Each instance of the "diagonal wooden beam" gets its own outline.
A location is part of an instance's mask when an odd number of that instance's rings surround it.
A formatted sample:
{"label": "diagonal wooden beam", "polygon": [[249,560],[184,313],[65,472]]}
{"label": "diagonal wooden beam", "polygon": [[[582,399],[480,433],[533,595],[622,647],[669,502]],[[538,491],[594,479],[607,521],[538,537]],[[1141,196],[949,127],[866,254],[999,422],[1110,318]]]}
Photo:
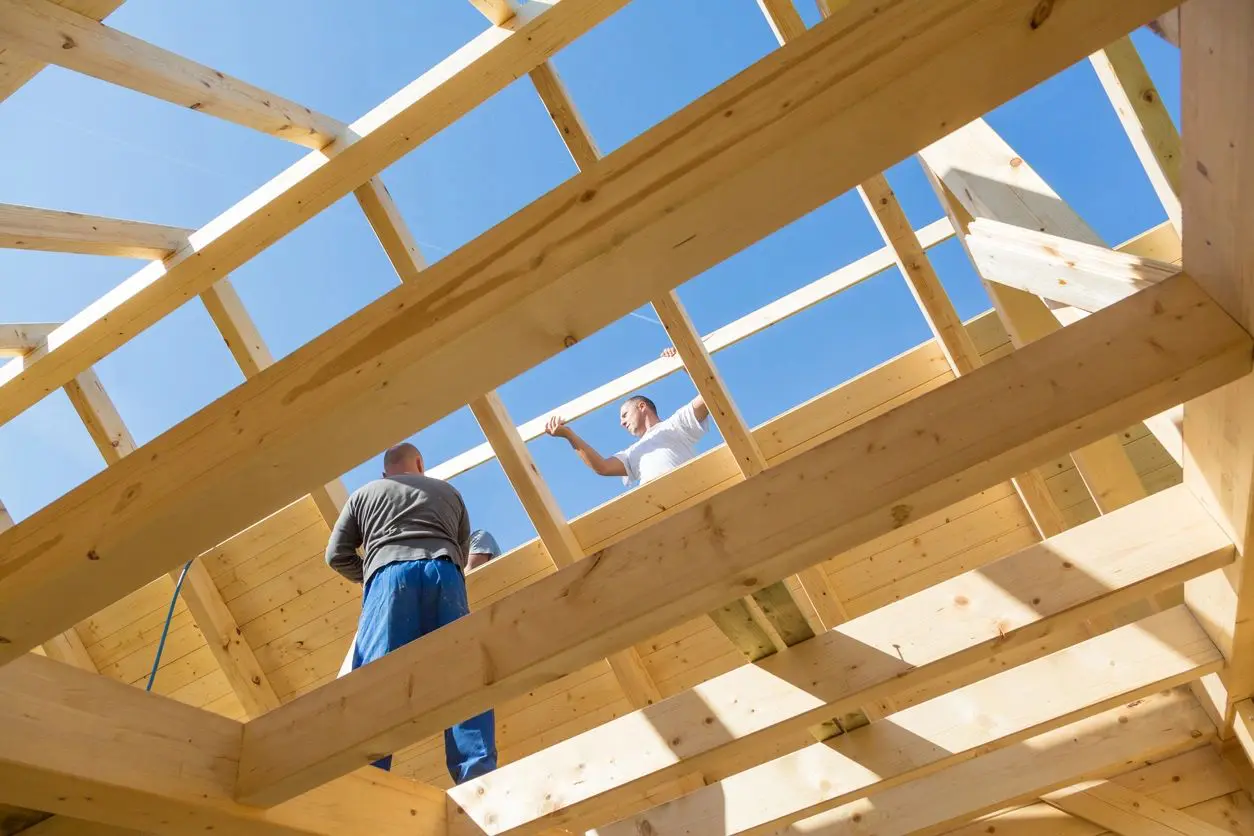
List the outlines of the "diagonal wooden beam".
{"label": "diagonal wooden beam", "polygon": [[873,833],[877,836],[904,836],[918,832],[937,833],[970,819],[1097,775],[1120,771],[1130,763],[1155,760],[1193,749],[1214,738],[1214,729],[1194,699],[1178,690],[1139,701],[1034,737],[1023,742],[795,823],[790,828],[766,831],[775,834],[801,832],[815,836],[847,836],[852,833]]}
{"label": "diagonal wooden beam", "polygon": [[981,275],[991,281],[1089,312],[1095,311],[1176,274],[1179,266],[1148,258],[1144,258],[1034,230],[982,218],[969,225],[966,243]]}
{"label": "diagonal wooden beam", "polygon": [[1150,834],[1168,836],[1229,836],[1228,830],[1212,825],[1147,796],[1107,780],[1095,780],[1054,791],[1041,797],[1043,801],[1067,813],[1089,820],[1118,834]]}
{"label": "diagonal wooden beam", "polygon": [[0,44],[39,62],[54,64],[200,112],[206,113],[314,149],[320,149],[341,137],[345,126],[308,108],[102,24],[95,19],[48,0],[4,0],[0,5]]}
{"label": "diagonal wooden beam", "polygon": [[[1180,488],[1168,496],[1156,496],[1027,548],[985,568],[968,573],[853,620],[835,630],[761,661],[702,683],[697,693],[675,695],[655,708],[622,717],[515,762],[449,792],[463,814],[451,819],[455,831],[480,829],[494,836],[518,836],[554,826],[582,829],[606,823],[606,811],[619,815],[649,787],[681,771],[696,770],[716,781],[776,755],[778,746],[795,739],[796,728],[831,705],[847,706],[863,696],[895,694],[911,705],[1070,643],[1085,611],[1118,606],[1105,595],[1134,596],[1133,586],[1218,548],[1229,551],[1216,527]],[[1048,635],[1045,646],[1034,644],[1034,638]],[[900,670],[901,658],[909,661],[907,673]]]}
{"label": "diagonal wooden beam", "polygon": [[726,778],[684,797],[597,830],[598,836],[630,836],[641,833],[701,833],[710,836],[739,836],[773,830],[935,772],[948,769],[1042,733],[1118,707],[1130,701],[1184,684],[1223,665],[1221,654],[1182,605],[892,715],[874,728],[860,729],[827,745],[813,745]]}
{"label": "diagonal wooden beam", "polygon": [[[0,44],[0,103],[6,99],[43,69],[46,64]],[[77,12],[97,21],[103,20],[122,4],[122,0],[58,0],[59,4],[72,8]]]}
{"label": "diagonal wooden beam", "polygon": [[[1166,0],[1054,6],[1049,26],[1030,28],[1031,0],[905,0],[884,11],[871,0],[858,0],[847,18],[831,18],[463,248],[427,269],[424,281],[399,287],[150,443],[143,458],[130,457],[0,536],[0,653],[0,662],[33,646],[159,574],[178,565],[373,454],[593,332],[844,191],[941,132],[940,120],[901,112],[896,103],[914,99],[949,117],[984,110],[1028,87],[1159,10]],[[274,202],[251,201],[252,223],[241,219],[186,259],[165,265],[160,294],[202,290],[274,236],[392,157],[381,139],[407,127],[422,127],[406,137],[415,142],[435,125],[413,126],[407,109],[302,178]],[[489,36],[530,60],[592,21],[594,9],[563,0],[538,17],[549,25]],[[1156,359],[1180,375],[1197,366],[1208,386],[1230,374],[1227,327],[1220,322],[1201,338],[1215,354],[1191,355],[1198,343]],[[91,353],[60,354],[67,340],[26,368],[49,361],[65,372]],[[901,26],[925,11],[940,21],[901,40]],[[107,343],[116,344],[137,321],[110,318]],[[504,72],[504,54],[493,53],[478,70]],[[807,106],[780,113],[776,104],[809,95]],[[865,54],[875,54],[875,72],[855,72]],[[1169,286],[1188,294],[1186,281],[1154,287],[1140,304]],[[1204,305],[1172,327],[1210,316]],[[13,406],[11,384],[0,387],[0,400]],[[799,569],[830,557],[829,550],[795,566]],[[1112,306],[1094,317],[1132,315]],[[945,73],[922,70],[924,54]],[[443,84],[425,102],[452,95]],[[44,594],[59,601],[57,609],[40,606]],[[141,304],[143,318],[160,315],[150,304]],[[970,416],[972,429],[987,423],[983,414]],[[474,88],[484,93],[485,75],[474,75]],[[832,81],[815,86],[813,69]],[[1141,327],[1167,327],[1156,317]],[[89,551],[100,558],[81,568]]]}
{"label": "diagonal wooden beam", "polygon": [[0,670],[0,789],[0,801],[152,834],[229,833],[244,836],[326,836],[390,834],[445,834],[443,792],[372,769],[339,779],[301,799],[264,811],[236,804],[229,797],[238,759],[241,724],[236,721],[32,655]]}
{"label": "diagonal wooden beam", "polygon": [[17,323],[0,324],[0,357],[21,357],[40,347],[49,335],[59,327],[60,323]]}
{"label": "diagonal wooden beam", "polygon": [[[918,398],[671,517],[464,618],[247,725],[239,798],[263,804],[286,798],[370,760],[371,753],[396,749],[462,718],[738,597],[1006,479],[1023,469],[1098,438],[1198,389],[1207,390],[1250,369],[1252,346],[1248,334],[1223,317],[1186,276],[1176,277]],[[424,686],[406,672],[439,668],[440,680]],[[1149,340],[1163,347],[1163,352],[1145,352]],[[517,624],[517,630],[500,631],[501,623]],[[355,718],[351,727],[341,722],[347,712]]]}
{"label": "diagonal wooden beam", "polygon": [[[1247,244],[1254,231],[1254,126],[1246,105],[1254,94],[1254,7],[1239,0],[1198,0],[1181,9],[1183,125],[1182,204],[1190,233],[1184,237],[1184,263],[1198,272],[1199,284],[1247,330],[1254,328],[1254,254]],[[1184,429],[1184,481],[1228,531],[1242,558],[1226,575],[1211,575],[1185,587],[1185,598],[1231,662],[1221,675],[1203,680],[1226,737],[1232,722],[1233,705],[1254,693],[1254,576],[1250,562],[1254,541],[1254,377],[1248,377],[1185,404]]]}
{"label": "diagonal wooden beam", "polygon": [[[975,120],[918,153],[942,206],[959,232],[965,249],[971,221],[986,218],[1046,232],[1077,241],[1102,245],[1100,238],[1050,188],[982,119]],[[1104,513],[1144,496],[1146,491],[1117,438],[1111,437],[1070,453],[1099,511]],[[984,286],[1017,348],[1061,329],[1059,321],[1036,296],[985,280]]]}
{"label": "diagonal wooden beam", "polygon": [[1090,56],[1091,63],[1172,225],[1179,235],[1181,231],[1180,178],[1181,143],[1179,134],[1131,38],[1125,36]]}
{"label": "diagonal wooden beam", "polygon": [[115,256],[159,260],[183,246],[192,230],[149,223],[7,204],[0,204],[0,247],[44,251]]}

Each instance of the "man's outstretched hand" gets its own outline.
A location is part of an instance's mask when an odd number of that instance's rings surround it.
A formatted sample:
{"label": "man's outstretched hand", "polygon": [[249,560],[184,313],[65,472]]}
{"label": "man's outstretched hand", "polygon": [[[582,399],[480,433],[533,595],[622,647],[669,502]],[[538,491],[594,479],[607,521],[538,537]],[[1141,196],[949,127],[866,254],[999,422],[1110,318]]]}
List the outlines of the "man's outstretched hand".
{"label": "man's outstretched hand", "polygon": [[546,424],[545,429],[546,434],[553,437],[560,438],[569,439],[573,433],[561,417],[555,415],[550,418]]}

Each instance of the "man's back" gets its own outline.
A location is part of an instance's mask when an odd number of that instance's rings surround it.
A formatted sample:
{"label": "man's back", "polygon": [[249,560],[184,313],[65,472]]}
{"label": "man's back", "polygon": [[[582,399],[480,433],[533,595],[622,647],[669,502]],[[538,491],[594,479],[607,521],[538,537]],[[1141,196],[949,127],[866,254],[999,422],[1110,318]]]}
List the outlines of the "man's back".
{"label": "man's back", "polygon": [[[430,558],[447,558],[464,571],[469,548],[470,526],[464,502],[458,491],[446,482],[417,474],[404,474],[377,479],[361,487],[350,496],[329,540],[326,556],[329,565],[350,580],[365,582],[381,566],[400,561]],[[365,553],[364,564],[355,551],[360,544]]]}

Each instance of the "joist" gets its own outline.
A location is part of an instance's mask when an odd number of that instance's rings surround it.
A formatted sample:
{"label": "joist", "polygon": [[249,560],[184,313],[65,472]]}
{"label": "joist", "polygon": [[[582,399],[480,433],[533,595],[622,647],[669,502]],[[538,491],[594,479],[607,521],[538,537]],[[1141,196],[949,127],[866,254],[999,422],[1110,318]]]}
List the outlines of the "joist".
{"label": "joist", "polygon": [[[735,774],[772,751],[772,744],[831,707],[856,707],[858,699],[893,695],[902,704],[918,703],[946,690],[981,679],[995,669],[1043,656],[1071,640],[1084,613],[1119,605],[1104,593],[1132,601],[1142,583],[1165,584],[1191,561],[1202,560],[1191,572],[1202,572],[1207,562],[1232,550],[1212,523],[1179,487],[1061,534],[982,569],[958,577],[853,620],[810,641],[703,683],[694,693],[676,695],[647,712],[628,715],[511,764],[449,792],[464,814],[451,820],[456,831],[462,818],[490,834],[526,834],[551,826],[582,828],[607,823],[596,819],[605,808],[621,811],[625,801],[682,770],[698,769],[710,780]],[[1105,559],[1113,543],[1127,549],[1112,564]],[[706,716],[717,718],[710,732],[698,733]]]}
{"label": "joist", "polygon": [[1131,38],[1126,35],[1090,56],[1090,61],[1170,222],[1177,233],[1181,232],[1180,177],[1181,143],[1179,133]]}
{"label": "joist", "polygon": [[372,769],[342,778],[293,802],[264,811],[232,802],[231,795],[241,736],[241,723],[32,655],[0,668],[0,773],[0,800],[72,817],[155,834],[192,834],[212,830],[244,836],[270,834],[441,834],[446,831],[443,793]]}
{"label": "joist", "polygon": [[160,260],[184,245],[191,230],[163,225],[0,203],[0,247],[42,251],[114,256],[154,260]]}
{"label": "joist", "polygon": [[[241,797],[256,801],[282,797],[367,760],[370,752],[395,748],[523,689],[560,666],[569,670],[885,532],[1133,422],[1196,385],[1207,388],[1249,367],[1249,335],[1220,316],[1186,276],[1175,277],[901,406],[764,473],[724,491],[480,611],[329,686],[249,724],[241,773]],[[437,693],[407,693],[401,671],[419,669],[454,651],[463,663],[441,681]],[[502,645],[499,623],[527,624],[525,646]],[[598,635],[585,635],[572,628],[584,606],[594,609]],[[350,709],[359,698],[377,707],[392,705],[392,711]],[[1200,359],[1184,348],[1197,340],[1207,344]],[[1146,339],[1165,347],[1162,353],[1143,351]],[[1204,370],[1215,365],[1232,366],[1219,375]],[[1213,344],[1215,338],[1234,343],[1227,351]],[[266,740],[285,739],[282,754]],[[478,655],[465,652],[470,641],[482,648]],[[1120,374],[1101,375],[1105,362]],[[565,624],[562,630],[542,630],[545,624]],[[681,553],[665,547],[683,542]]]}
{"label": "joist", "polygon": [[1146,796],[1107,780],[1101,779],[1071,786],[1042,796],[1043,801],[1061,810],[1086,819],[1120,834],[1163,834],[1183,836],[1230,836],[1228,830],[1207,823]]}
{"label": "joist", "polygon": [[[918,153],[943,208],[959,233],[959,240],[966,246],[971,221],[989,219],[1054,234],[1071,240],[1103,245],[1096,233],[1049,188],[1048,184],[981,119],[971,122]],[[1144,488],[1117,438],[1106,438],[1070,453],[1099,511],[1106,512],[1146,495]],[[1059,330],[1063,326],[1036,296],[985,280],[984,286],[1017,348]]]}
{"label": "joist", "polygon": [[[473,414],[497,455],[501,465],[553,562],[558,567],[568,566],[585,556],[570,526],[516,430],[503,403],[494,391],[470,403]],[[633,646],[608,655],[608,661],[620,686],[634,707],[639,708],[661,701],[661,694]]]}
{"label": "joist", "polygon": [[[200,559],[196,558],[189,562],[181,591],[181,595],[206,643],[248,716],[256,716],[279,706],[280,702],[267,676],[242,633],[220,591]],[[136,446],[132,435],[94,371],[88,370],[64,388],[70,401],[108,465],[114,465],[135,452]],[[171,579],[177,583],[180,571],[171,572]]]}
{"label": "joist", "polygon": [[513,18],[517,11],[519,5],[517,0],[470,0],[471,4],[479,11],[494,25],[500,26]]}
{"label": "joist", "polygon": [[[22,364],[8,364],[0,373],[0,424],[13,417],[224,276],[350,192],[548,57],[552,53],[623,6],[628,0],[563,0],[554,4],[530,3],[507,26],[490,29],[350,126],[355,140],[332,156],[314,151],[190,236],[190,244],[162,263],[145,267],[55,331],[50,339],[57,349],[34,353]],[[360,463],[361,457],[338,472]],[[473,395],[458,399],[462,405]]]}
{"label": "joist", "polygon": [[[1251,286],[1254,276],[1254,255],[1246,244],[1254,230],[1254,210],[1250,190],[1254,185],[1254,128],[1243,105],[1254,93],[1254,8],[1238,0],[1199,0],[1181,10],[1183,126],[1182,202],[1190,233],[1184,238],[1184,262],[1198,272],[1199,284],[1247,330],[1254,327]],[[1229,573],[1211,575],[1185,587],[1185,600],[1207,626],[1231,663],[1220,676],[1202,680],[1226,735],[1232,720],[1232,705],[1254,693],[1254,623],[1249,615],[1254,604],[1254,575],[1249,566],[1254,525],[1254,378],[1246,378],[1185,404],[1184,439],[1184,480],[1229,533],[1242,557]]]}
{"label": "joist", "polygon": [[1174,275],[1181,268],[1172,264],[1128,254],[1051,234],[981,218],[970,225],[965,241],[981,275],[991,281],[1089,312],[1095,311]]}
{"label": "joist", "polygon": [[1139,698],[1183,684],[1222,665],[1222,655],[1182,605],[889,716],[884,723],[854,731],[826,745],[817,744],[744,771],[671,802],[597,830],[599,836],[632,836],[639,833],[700,833],[712,836],[735,836],[777,828],[891,788],[919,776],[945,769]]}
{"label": "joist", "polygon": [[59,327],[59,323],[27,323],[17,324],[7,323],[0,325],[0,358],[9,357],[21,357],[40,347],[46,339],[48,335]]}
{"label": "joist", "polygon": [[[6,99],[43,69],[46,64],[0,44],[0,103]],[[61,5],[65,5],[95,21],[101,21],[123,4],[121,0],[61,0]]]}
{"label": "joist", "polygon": [[0,7],[0,45],[42,63],[53,64],[275,136],[316,150],[342,137],[344,125],[300,105],[107,26],[92,18],[48,0],[5,0]]}
{"label": "joist", "polygon": [[818,836],[869,832],[880,836],[904,836],[918,832],[935,833],[1021,800],[1029,799],[1096,774],[1123,770],[1129,763],[1152,760],[1191,750],[1214,738],[1214,728],[1193,697],[1178,690],[1142,699],[1063,727],[922,778],[802,820],[786,828],[769,829],[763,832],[777,834],[801,832]]}

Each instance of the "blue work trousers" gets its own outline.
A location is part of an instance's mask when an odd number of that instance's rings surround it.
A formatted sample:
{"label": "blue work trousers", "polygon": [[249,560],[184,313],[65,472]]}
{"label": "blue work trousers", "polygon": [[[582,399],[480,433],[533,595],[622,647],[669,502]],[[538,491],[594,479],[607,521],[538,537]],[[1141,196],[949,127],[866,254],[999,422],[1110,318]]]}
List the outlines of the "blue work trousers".
{"label": "blue work trousers", "polygon": [[[392,563],[379,568],[366,584],[358,634],[353,651],[353,669],[359,667],[468,614],[469,610],[464,577],[456,565],[446,559],[425,559]],[[495,770],[497,761],[494,713],[490,710],[444,731],[447,768],[454,781],[459,784]],[[390,771],[392,758],[390,754],[374,763],[379,768]],[[438,677],[441,671],[428,671],[427,675]]]}

